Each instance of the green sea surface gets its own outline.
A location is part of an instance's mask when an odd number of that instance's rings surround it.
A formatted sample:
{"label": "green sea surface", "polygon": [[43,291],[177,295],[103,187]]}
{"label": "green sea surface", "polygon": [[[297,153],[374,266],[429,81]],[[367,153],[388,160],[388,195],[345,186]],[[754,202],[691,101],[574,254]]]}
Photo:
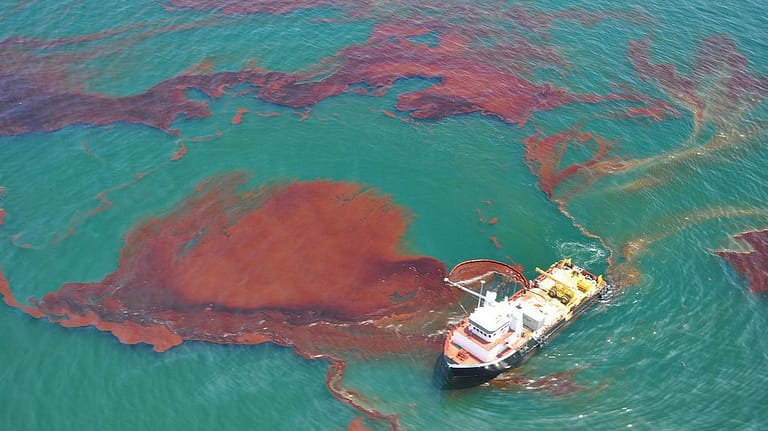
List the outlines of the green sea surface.
{"label": "green sea surface", "polygon": [[[577,187],[562,208],[544,193],[525,161],[522,140],[536,132],[531,122],[519,127],[479,113],[414,122],[394,108],[398,94],[431,86],[429,79],[402,79],[381,97],[347,93],[317,102],[305,120],[303,111],[241,96],[234,90],[217,99],[191,94],[209,102],[210,117],[192,120],[180,115],[172,125],[178,136],[138,124],[71,125],[60,130],[0,137],[0,207],[5,211],[0,230],[0,266],[16,299],[39,298],[67,282],[95,282],[116,269],[124,234],[140,221],[168,212],[206,178],[231,171],[247,171],[253,184],[316,179],[357,182],[376,189],[413,214],[403,246],[411,253],[436,257],[449,266],[471,258],[514,259],[532,276],[532,269],[568,256],[594,272],[608,272],[608,258],[635,269],[637,276],[587,313],[516,372],[538,379],[564,372],[578,389],[561,394],[529,389],[522,385],[443,392],[431,384],[432,363],[420,355],[365,358],[348,364],[344,387],[362,394],[367,404],[386,414],[397,414],[402,428],[417,430],[567,429],[718,430],[768,430],[768,300],[747,290],[746,280],[711,251],[739,247],[730,237],[738,232],[768,228],[768,156],[763,129],[767,105],[761,100],[739,112],[717,113],[718,94],[707,97],[706,118],[723,118],[692,138],[696,120],[686,105],[672,103],[681,115],[661,121],[621,120],[605,115],[607,104],[570,104],[532,116],[538,128],[555,134],[574,125],[618,143],[622,153],[651,160],[648,165]],[[67,328],[0,306],[0,429],[7,430],[342,430],[362,414],[335,399],[325,387],[326,360],[305,360],[290,349],[273,345],[231,346],[190,341],[159,354],[146,345],[123,345],[113,335],[91,328]],[[0,39],[22,38],[52,40],[126,29],[121,33],[65,46],[49,57],[31,47],[28,68],[70,81],[87,92],[115,97],[135,94],[207,61],[215,71],[236,71],[251,65],[287,73],[305,69],[349,46],[366,42],[375,23],[417,7],[404,2],[380,5],[377,15],[348,17],[348,2],[278,14],[236,14],[180,8],[165,2],[87,1],[7,2],[0,4]],[[536,70],[532,79],[552,81],[574,92],[608,94],[624,83],[656,97],[666,97],[659,85],[638,79],[626,55],[629,41],[649,37],[652,61],[669,63],[685,75],[703,38],[727,34],[745,57],[747,70],[760,77],[768,73],[768,6],[761,2],[614,2],[591,0],[556,5],[535,1],[516,6],[547,13],[573,6],[587,11],[637,11],[652,17],[652,21],[635,23],[609,17],[589,26],[558,18],[550,24],[548,44],[571,63],[568,71]],[[698,156],[672,158],[720,134],[735,143]],[[473,7],[489,15],[512,4],[482,1]],[[88,214],[103,203],[95,198],[106,189],[111,208]],[[180,160],[170,161],[181,141],[188,151]],[[642,178],[659,180],[646,187],[626,187]],[[248,110],[239,125],[230,121],[240,107]],[[366,427],[386,430],[388,424],[366,419]],[[499,218],[493,226],[478,220],[478,208],[486,218]],[[574,221],[602,240],[583,234]],[[629,263],[626,247],[638,249]],[[264,118],[255,112],[281,114]]]}

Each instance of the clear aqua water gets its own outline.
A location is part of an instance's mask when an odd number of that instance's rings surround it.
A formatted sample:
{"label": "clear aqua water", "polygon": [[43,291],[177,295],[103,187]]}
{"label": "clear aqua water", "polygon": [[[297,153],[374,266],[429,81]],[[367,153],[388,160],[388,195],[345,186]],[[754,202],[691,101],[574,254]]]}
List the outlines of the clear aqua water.
{"label": "clear aqua water", "polygon": [[[293,110],[231,93],[210,102],[211,117],[199,120],[175,119],[179,137],[140,125],[117,123],[102,127],[74,125],[55,132],[0,137],[0,207],[6,211],[0,230],[0,266],[16,298],[39,297],[69,281],[98,281],[116,268],[122,237],[137,221],[166,212],[200,181],[218,173],[245,169],[255,181],[327,179],[365,183],[387,194],[415,215],[405,242],[411,251],[440,259],[450,265],[471,257],[512,258],[529,270],[567,255],[597,271],[605,271],[610,246],[622,263],[621,250],[629,243],[648,242],[631,260],[640,277],[586,315],[520,370],[534,378],[567,371],[579,390],[566,396],[515,388],[482,387],[460,392],[440,392],[430,384],[431,363],[421,356],[376,358],[349,364],[345,386],[363,394],[368,404],[385,413],[397,413],[404,428],[418,430],[467,429],[768,429],[768,300],[747,291],[745,280],[710,251],[734,246],[729,235],[768,227],[768,152],[760,125],[767,112],[762,99],[738,112],[717,113],[718,99],[710,96],[706,130],[691,141],[694,118],[685,105],[675,105],[681,118],[650,122],[605,118],[605,105],[574,104],[534,115],[537,125],[553,133],[581,122],[586,130],[619,142],[623,153],[652,160],[647,166],[599,180],[570,198],[566,207],[577,221],[606,242],[584,236],[542,191],[523,160],[522,139],[535,132],[530,124],[520,128],[476,114],[431,121],[404,122],[385,116],[400,93],[430,86],[430,81],[401,79],[383,98],[346,94],[320,101],[304,122]],[[144,345],[128,346],[93,328],[66,329],[0,306],[0,428],[6,430],[343,429],[360,414],[333,398],[324,386],[326,362],[304,360],[289,349],[271,345],[227,346],[188,342],[161,354]],[[215,71],[241,70],[256,59],[261,68],[291,72],[310,66],[345,47],[365,42],[373,25],[419,7],[405,3],[379,6],[374,16],[346,17],[349,6],[321,7],[278,15],[225,15],[213,12],[165,8],[166,2],[42,1],[0,4],[0,38],[53,39],[91,34],[144,22],[147,26],[58,49],[58,54],[83,55],[74,62],[31,49],[25,70],[54,70],[85,91],[113,96],[133,95],[207,60]],[[572,64],[567,74],[539,69],[533,75],[578,92],[608,93],[623,82],[663,98],[657,84],[638,81],[627,59],[627,42],[651,35],[651,60],[670,63],[686,74],[702,38],[723,33],[731,37],[747,60],[747,71],[759,76],[768,73],[768,6],[757,1],[614,2],[593,0],[568,3],[590,11],[641,11],[654,19],[649,24],[609,18],[589,27],[567,20],[554,20],[547,43]],[[701,144],[720,132],[729,137],[721,150],[672,162],[664,158]],[[492,18],[501,5],[482,1],[474,7],[486,26],[510,25]],[[101,190],[112,189],[110,209],[86,218]],[[659,184],[635,190],[625,189],[633,180],[647,176],[663,178]],[[500,220],[495,226],[479,223],[476,207]],[[533,11],[553,10],[551,3],[534,1],[522,6]],[[188,152],[180,161],[169,162],[182,139]],[[250,111],[236,127],[229,122],[239,107]],[[222,136],[197,143],[192,138],[219,132]],[[280,117],[258,117],[253,112],[279,112]],[[366,420],[365,426],[382,430],[386,425]],[[173,24],[186,27],[150,33]],[[488,240],[491,235],[499,239],[500,250]],[[137,181],[137,172],[152,172]]]}

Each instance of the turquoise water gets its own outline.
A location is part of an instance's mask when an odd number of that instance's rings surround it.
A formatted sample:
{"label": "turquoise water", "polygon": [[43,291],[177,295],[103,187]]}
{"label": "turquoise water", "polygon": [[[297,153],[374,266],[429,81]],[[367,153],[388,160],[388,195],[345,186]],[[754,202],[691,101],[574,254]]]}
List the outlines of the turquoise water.
{"label": "turquoise water", "polygon": [[[623,280],[633,267],[638,276],[623,284],[612,299],[590,311],[518,371],[534,380],[564,372],[578,390],[564,394],[536,391],[519,385],[443,393],[430,385],[432,358],[422,354],[368,358],[349,363],[344,386],[362,394],[367,404],[386,414],[398,414],[401,427],[414,430],[461,429],[767,429],[768,301],[747,291],[746,280],[710,251],[737,246],[729,237],[742,231],[768,228],[768,151],[765,147],[766,104],[759,93],[735,107],[723,96],[717,81],[734,73],[726,67],[698,82],[697,91],[704,103],[702,120],[659,83],[639,80],[627,57],[628,41],[648,38],[651,62],[672,64],[682,76],[691,71],[700,41],[715,35],[727,35],[746,59],[746,72],[759,77],[768,73],[768,49],[764,37],[768,7],[759,2],[660,2],[641,5],[590,0],[571,4],[604,17],[593,26],[560,17],[536,36],[497,13],[508,6],[485,1],[456,16],[404,2],[364,10],[353,2],[277,14],[235,14],[178,8],[164,2],[23,2],[0,5],[0,39],[24,38],[50,41],[119,30],[115,33],[47,48],[3,43],[1,71],[44,75],[54,87],[114,97],[132,95],[207,61],[212,71],[237,71],[254,64],[264,69],[289,72],[310,68],[346,47],[365,43],[374,24],[405,16],[444,19],[455,29],[500,30],[487,37],[500,43],[517,33],[551,48],[570,65],[552,69],[531,59],[533,82],[549,82],[575,93],[610,94],[623,85],[668,101],[680,115],[660,121],[610,116],[622,102],[574,103],[537,113],[521,128],[478,113],[416,122],[394,108],[398,95],[434,85],[423,79],[401,79],[381,98],[349,93],[319,101],[302,122],[303,111],[237,95],[236,89],[215,100],[194,92],[189,96],[209,101],[210,117],[192,120],[179,115],[172,125],[179,135],[120,121],[105,126],[71,125],[58,130],[0,137],[0,207],[5,211],[0,231],[0,267],[16,298],[40,297],[67,282],[96,282],[115,269],[124,234],[137,222],[167,212],[205,178],[236,170],[249,172],[253,183],[323,179],[367,183],[413,214],[405,245],[414,254],[433,256],[450,265],[472,258],[512,259],[530,271],[565,256]],[[90,328],[67,329],[5,306],[0,311],[0,428],[9,430],[158,429],[344,429],[361,414],[335,399],[324,386],[327,362],[305,360],[288,349],[272,345],[224,346],[190,341],[161,354],[144,345],[122,345],[110,334]],[[616,143],[611,151],[627,160],[646,160],[610,176],[568,179],[549,200],[525,163],[522,139],[535,133],[534,125],[548,135],[576,126]],[[524,2],[523,10],[553,14],[548,2]],[[106,189],[111,208],[87,215],[102,203],[94,198]],[[477,209],[500,221],[492,226],[478,222]],[[239,107],[249,109],[238,126],[230,123]],[[170,161],[181,141],[188,151],[180,160]],[[601,240],[584,235],[562,209]],[[577,152],[567,154],[565,163],[590,157]],[[387,429],[387,423],[364,420],[371,429]],[[717,138],[723,144],[713,150],[705,146]],[[629,13],[647,17],[632,22]]]}

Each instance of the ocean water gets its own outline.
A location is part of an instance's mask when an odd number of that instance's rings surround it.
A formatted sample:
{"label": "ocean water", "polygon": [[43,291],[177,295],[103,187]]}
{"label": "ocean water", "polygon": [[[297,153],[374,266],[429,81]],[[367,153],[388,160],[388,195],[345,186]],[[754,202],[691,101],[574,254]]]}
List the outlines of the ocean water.
{"label": "ocean water", "polygon": [[[39,298],[68,282],[97,282],[116,269],[124,235],[140,221],[166,213],[208,177],[235,171],[247,171],[253,183],[324,179],[359,183],[375,188],[412,214],[403,247],[413,254],[436,257],[449,267],[472,257],[515,261],[532,277],[532,269],[569,256],[594,272],[606,272],[617,287],[613,298],[593,308],[516,372],[530,382],[443,392],[431,385],[432,357],[428,354],[367,356],[349,361],[343,386],[359,394],[369,408],[397,416],[400,428],[416,430],[469,429],[768,429],[768,336],[768,299],[749,291],[746,280],[712,250],[744,248],[730,238],[740,232],[768,228],[768,151],[765,146],[768,5],[757,1],[608,2],[604,1],[446,3],[439,8],[408,1],[374,5],[357,2],[311,2],[252,12],[210,7],[192,8],[161,1],[119,2],[85,0],[0,3],[0,72],[24,77],[70,95],[76,92],[114,98],[139,94],[182,73],[215,73],[255,68],[288,73],[319,69],[346,48],[366,44],[377,24],[431,26],[432,32],[411,41],[436,46],[436,33],[455,31],[491,48],[475,56],[537,84],[547,83],[573,94],[632,94],[666,103],[662,118],[627,114],[628,101],[568,102],[550,109],[536,109],[522,125],[478,112],[420,120],[397,108],[398,96],[437,86],[439,80],[405,75],[380,96],[351,91],[318,100],[308,110],[264,101],[230,87],[217,99],[192,89],[185,96],[208,103],[209,117],[194,119],[179,113],[170,126],[176,133],[118,119],[98,126],[83,120],[58,127],[8,133],[12,101],[0,93],[0,269],[16,299]],[[93,327],[66,328],[4,305],[0,309],[0,428],[5,430],[268,429],[340,430],[359,420],[370,429],[391,428],[336,399],[325,387],[326,359],[307,360],[288,348],[269,344],[237,346],[188,341],[161,354],[144,344],[126,345]],[[563,179],[548,197],[526,153],[525,138],[577,130],[611,143],[609,159],[625,165],[605,165]],[[667,65],[684,84],[660,73],[647,80],[632,59],[633,42],[646,40],[648,61]],[[584,147],[570,146],[559,168],[591,159],[597,141],[592,139]],[[500,46],[523,46],[523,42],[546,48],[549,56],[520,49],[511,61]],[[538,390],[536,383],[554,376],[569,390]],[[711,53],[709,73],[698,73],[697,52]],[[736,51],[706,50],[710,40],[727,41]],[[744,75],[763,82],[762,87],[742,85]],[[74,97],[61,111],[83,110]],[[232,118],[240,108],[247,109],[238,125]],[[14,95],[13,82],[0,90]],[[173,161],[182,143],[186,153]],[[493,225],[479,219],[499,218]]]}

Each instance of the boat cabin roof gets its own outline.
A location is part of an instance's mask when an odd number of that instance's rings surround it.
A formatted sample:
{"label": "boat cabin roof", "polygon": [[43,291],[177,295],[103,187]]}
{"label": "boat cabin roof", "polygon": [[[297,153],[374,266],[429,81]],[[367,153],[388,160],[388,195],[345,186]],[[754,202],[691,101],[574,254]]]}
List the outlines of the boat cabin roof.
{"label": "boat cabin roof", "polygon": [[509,317],[506,312],[505,307],[501,304],[496,304],[492,305],[485,305],[476,309],[469,317],[469,323],[489,333],[493,333],[499,330],[507,323],[509,323]]}

